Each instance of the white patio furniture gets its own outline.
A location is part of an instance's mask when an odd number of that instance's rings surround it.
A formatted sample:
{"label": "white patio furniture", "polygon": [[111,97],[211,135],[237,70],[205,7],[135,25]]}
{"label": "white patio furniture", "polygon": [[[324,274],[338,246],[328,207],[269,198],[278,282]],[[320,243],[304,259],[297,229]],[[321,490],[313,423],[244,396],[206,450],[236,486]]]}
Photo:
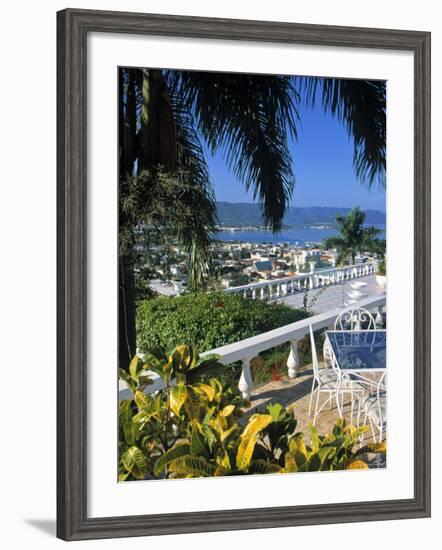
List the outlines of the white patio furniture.
{"label": "white patio furniture", "polygon": [[[354,397],[363,398],[368,388],[372,389],[386,373],[386,330],[339,330],[326,332],[333,355],[333,365],[337,373],[337,392],[341,391],[341,385],[345,390],[349,385],[355,390],[352,394],[352,400],[351,419],[353,419]],[[342,417],[342,409],[338,400],[337,402],[340,416]],[[361,402],[359,402],[358,413],[359,420],[361,412]]]}
{"label": "white patio furniture", "polygon": [[[311,416],[311,412],[314,394],[316,393],[316,397],[313,421],[314,426],[318,415],[327,403],[330,409],[333,399],[336,399],[337,406],[340,416],[343,405],[343,398],[346,393],[351,395],[351,418],[353,418],[354,402],[355,397],[363,394],[364,390],[359,383],[352,380],[341,380],[339,370],[335,368],[320,368],[317,356],[316,348],[312,326],[309,326],[310,333],[313,375],[313,379],[309,404],[308,416]],[[319,406],[320,394],[325,394],[328,398]]]}
{"label": "white patio furniture", "polygon": [[375,320],[372,314],[364,308],[356,306],[341,312],[337,318],[334,325],[334,330],[376,330],[376,325]]}
{"label": "white patio furniture", "polygon": [[[370,392],[361,398],[357,421],[358,427],[360,424],[360,418],[363,414],[363,425],[366,425],[368,420],[370,426],[374,442],[378,442],[381,443],[386,429],[387,393],[387,381],[386,372],[384,372],[379,381],[375,392]],[[361,444],[364,438],[362,434],[361,439]],[[376,429],[378,433],[376,435]]]}
{"label": "white patio furniture", "polygon": [[[369,311],[361,307],[353,307],[346,310],[339,314],[334,323],[334,330],[361,330],[361,325],[367,323],[367,327],[364,327],[364,330],[376,330],[376,324],[374,318]],[[333,363],[333,353],[328,339],[326,337],[323,347],[323,352],[324,362],[326,367],[332,367]]]}
{"label": "white patio furniture", "polygon": [[363,288],[367,286],[367,283],[365,282],[354,282],[350,284],[350,285],[353,290],[358,290],[358,291],[363,289]]}

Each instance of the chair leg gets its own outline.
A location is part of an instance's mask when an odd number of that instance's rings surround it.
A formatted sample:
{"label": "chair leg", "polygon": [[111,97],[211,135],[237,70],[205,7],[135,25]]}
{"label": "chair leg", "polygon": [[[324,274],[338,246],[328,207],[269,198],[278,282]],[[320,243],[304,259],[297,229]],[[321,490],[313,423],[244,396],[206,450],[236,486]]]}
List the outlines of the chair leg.
{"label": "chair leg", "polygon": [[350,424],[353,424],[354,405],[354,395],[353,390],[350,390],[351,405],[350,408]]}
{"label": "chair leg", "polygon": [[376,443],[377,440],[376,435],[374,428],[373,423],[370,417],[369,420],[369,421],[372,433],[374,443]]}
{"label": "chair leg", "polygon": [[319,399],[320,395],[319,386],[317,389],[317,393],[315,409],[313,421],[313,426],[315,426],[317,416],[318,412]]}
{"label": "chair leg", "polygon": [[340,403],[341,395],[342,397],[342,392],[338,391],[336,391],[336,393],[335,398],[339,416],[340,416],[341,419],[343,415],[342,412],[343,403]]}
{"label": "chair leg", "polygon": [[[310,397],[309,404],[308,414],[309,418],[311,416],[311,412],[313,396],[315,389],[315,383],[316,381],[314,377],[313,380]],[[319,387],[318,388],[319,390]]]}

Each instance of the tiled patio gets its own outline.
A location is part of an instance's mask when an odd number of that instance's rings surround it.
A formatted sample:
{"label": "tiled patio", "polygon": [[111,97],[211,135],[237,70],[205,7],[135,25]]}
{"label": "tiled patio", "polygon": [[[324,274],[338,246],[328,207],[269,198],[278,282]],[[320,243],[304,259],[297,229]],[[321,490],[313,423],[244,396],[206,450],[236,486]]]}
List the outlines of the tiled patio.
{"label": "tiled patio", "polygon": [[[251,406],[247,411],[251,413],[256,412],[263,412],[267,405],[271,403],[280,403],[287,407],[293,408],[298,423],[297,430],[302,431],[308,434],[308,425],[312,423],[313,419],[313,414],[309,418],[308,411],[311,387],[313,378],[312,365],[307,365],[300,368],[295,379],[290,379],[287,375],[283,375],[280,380],[275,380],[255,388],[252,392]],[[330,409],[327,405],[319,414],[316,422],[316,426],[320,434],[325,434],[331,431],[335,422],[339,417],[336,403],[333,399]],[[343,412],[345,420],[350,424],[350,399],[349,396],[344,399],[344,405]],[[364,438],[364,443],[369,443],[373,440],[371,430],[368,430]],[[356,423],[357,409],[355,405],[354,424]],[[320,404],[328,398],[322,394]]]}
{"label": "tiled patio", "polygon": [[[349,297],[347,293],[352,290],[351,285],[353,283],[365,282],[368,285],[362,289],[363,298],[381,296],[385,294],[385,290],[376,284],[376,275],[369,275],[354,280],[346,281],[325,287],[322,287],[308,291],[308,299],[309,303],[319,292],[319,296],[312,309],[316,313],[321,313],[348,305]],[[304,291],[300,291],[280,299],[279,301],[293,307],[299,308],[303,307]]]}

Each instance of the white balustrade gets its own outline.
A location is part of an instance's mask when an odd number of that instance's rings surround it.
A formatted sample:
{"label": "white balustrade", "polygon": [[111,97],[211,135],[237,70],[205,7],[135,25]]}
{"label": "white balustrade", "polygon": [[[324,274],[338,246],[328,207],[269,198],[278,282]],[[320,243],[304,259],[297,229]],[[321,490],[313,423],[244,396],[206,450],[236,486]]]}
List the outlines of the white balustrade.
{"label": "white balustrade", "polygon": [[291,379],[295,378],[297,374],[297,370],[300,365],[300,363],[297,346],[298,346],[298,339],[293,339],[290,343],[290,350],[289,355],[287,360],[288,374],[289,378]]}
{"label": "white balustrade", "polygon": [[[220,363],[225,365],[241,361],[242,369],[240,380],[238,386],[244,398],[249,399],[253,388],[253,380],[249,361],[260,353],[286,343],[290,342],[290,352],[287,360],[288,374],[290,378],[296,377],[299,361],[297,350],[297,342],[309,333],[309,328],[311,324],[314,331],[325,329],[333,325],[338,316],[344,308],[336,308],[264,333],[202,353],[202,355],[218,355]],[[382,311],[386,304],[386,295],[363,298],[358,303],[358,307],[364,308],[370,311],[377,311],[376,322],[379,317],[382,321]],[[164,383],[156,374],[150,373],[154,381],[154,386],[149,386],[144,390],[148,393],[164,388]],[[120,381],[119,388],[119,400],[130,399],[131,395],[124,382]]]}
{"label": "white balustrade", "polygon": [[[225,293],[242,293],[245,298],[249,296],[253,299],[278,299],[292,292],[317,288],[322,286],[338,284],[344,281],[366,276],[375,272],[375,266],[374,262],[369,262],[364,264],[327,269],[319,271],[315,270],[308,273],[296,275],[297,276],[272,280],[271,282],[262,282],[224,289]],[[266,293],[266,287],[269,291]]]}
{"label": "white balustrade", "polygon": [[254,385],[251,373],[251,369],[250,364],[251,358],[242,359],[242,371],[238,386],[239,389],[244,399],[250,399],[252,389]]}

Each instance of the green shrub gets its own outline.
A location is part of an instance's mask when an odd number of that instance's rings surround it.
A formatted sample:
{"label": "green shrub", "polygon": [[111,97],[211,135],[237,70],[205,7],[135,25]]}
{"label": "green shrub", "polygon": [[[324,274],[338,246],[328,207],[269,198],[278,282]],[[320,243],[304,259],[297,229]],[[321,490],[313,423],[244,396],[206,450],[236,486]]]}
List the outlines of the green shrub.
{"label": "green shrub", "polygon": [[221,292],[199,293],[176,297],[163,297],[153,298],[140,303],[137,312],[137,344],[142,354],[157,347],[170,348],[181,342],[192,342],[198,349],[206,351],[256,335],[300,320],[308,316],[308,312],[279,304],[244,298],[238,294],[229,294]]}
{"label": "green shrub", "polygon": [[[290,351],[290,343],[286,343],[261,353],[257,357],[253,358],[251,363],[253,380],[255,385],[258,386],[265,384],[271,381],[277,381],[287,374],[287,362]],[[310,336],[307,335],[298,341],[298,358],[301,366],[312,364]],[[323,359],[323,347],[325,339],[325,330],[315,332],[315,342],[318,358],[321,362]],[[237,381],[240,370],[235,375]]]}
{"label": "green shrub", "polygon": [[386,263],[384,259],[380,261],[379,261],[377,274],[382,276],[386,276]]}

